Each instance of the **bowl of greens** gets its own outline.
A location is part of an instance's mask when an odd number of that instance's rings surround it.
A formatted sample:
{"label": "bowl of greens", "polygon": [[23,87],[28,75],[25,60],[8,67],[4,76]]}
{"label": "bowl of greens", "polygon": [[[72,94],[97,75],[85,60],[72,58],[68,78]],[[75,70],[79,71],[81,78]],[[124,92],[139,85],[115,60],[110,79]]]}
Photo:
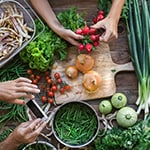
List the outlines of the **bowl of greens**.
{"label": "bowl of greens", "polygon": [[23,150],[57,150],[53,145],[45,141],[37,141],[32,143],[31,143],[24,147]]}
{"label": "bowl of greens", "polygon": [[80,148],[85,146],[89,144],[94,140],[98,133],[100,125],[99,122],[98,116],[96,112],[92,107],[92,106],[85,102],[79,101],[70,101],[72,102],[68,102],[61,105],[59,107],[56,111],[53,117],[52,126],[53,133],[56,139],[62,144],[68,147],[73,148]]}

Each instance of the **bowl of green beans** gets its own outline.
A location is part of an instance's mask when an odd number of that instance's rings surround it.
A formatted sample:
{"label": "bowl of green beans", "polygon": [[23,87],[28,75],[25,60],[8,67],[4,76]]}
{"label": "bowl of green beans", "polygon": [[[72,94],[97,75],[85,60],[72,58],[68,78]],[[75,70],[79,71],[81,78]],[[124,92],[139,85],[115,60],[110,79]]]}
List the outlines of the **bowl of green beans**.
{"label": "bowl of green beans", "polygon": [[100,123],[99,125],[99,120],[98,116],[96,112],[92,107],[92,106],[85,102],[81,101],[70,101],[72,102],[68,102],[61,105],[59,107],[56,111],[53,117],[52,130],[55,137],[60,143],[68,147],[73,148],[80,148],[85,146],[91,143],[96,137],[99,131]]}
{"label": "bowl of green beans", "polygon": [[22,150],[57,150],[53,145],[45,141],[37,141],[32,143],[31,143],[24,147]]}

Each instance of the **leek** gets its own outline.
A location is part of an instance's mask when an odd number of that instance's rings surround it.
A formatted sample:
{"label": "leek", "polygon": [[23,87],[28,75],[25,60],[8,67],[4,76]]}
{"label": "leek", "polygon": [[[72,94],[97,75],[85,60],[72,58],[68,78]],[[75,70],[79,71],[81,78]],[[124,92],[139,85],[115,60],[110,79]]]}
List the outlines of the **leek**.
{"label": "leek", "polygon": [[138,106],[137,113],[140,114],[143,108],[144,112],[144,117],[146,120],[148,113],[149,115],[150,97],[150,0],[146,1],[147,0],[127,0],[127,4],[129,9],[128,19],[127,17],[126,22],[128,35],[128,39],[129,49],[131,57],[131,59],[133,63],[138,80],[138,98],[136,102],[137,106]]}

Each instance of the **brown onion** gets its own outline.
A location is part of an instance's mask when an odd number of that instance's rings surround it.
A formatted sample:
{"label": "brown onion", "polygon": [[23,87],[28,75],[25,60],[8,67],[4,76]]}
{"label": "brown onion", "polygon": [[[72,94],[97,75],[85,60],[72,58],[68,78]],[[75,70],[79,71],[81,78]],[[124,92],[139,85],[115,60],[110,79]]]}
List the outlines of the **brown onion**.
{"label": "brown onion", "polygon": [[101,85],[102,84],[102,80],[101,76],[98,72],[91,70],[92,71],[88,71],[88,72],[84,74],[83,78],[83,82],[82,83],[84,87],[87,91],[87,92],[92,93],[97,91]]}
{"label": "brown onion", "polygon": [[94,59],[92,58],[93,57],[87,54],[79,54],[76,59],[76,66],[79,71],[83,73],[85,73],[93,68],[94,64]]}
{"label": "brown onion", "polygon": [[65,71],[65,73],[67,76],[68,77],[72,79],[76,78],[78,75],[78,70],[77,70],[76,66],[68,66]]}

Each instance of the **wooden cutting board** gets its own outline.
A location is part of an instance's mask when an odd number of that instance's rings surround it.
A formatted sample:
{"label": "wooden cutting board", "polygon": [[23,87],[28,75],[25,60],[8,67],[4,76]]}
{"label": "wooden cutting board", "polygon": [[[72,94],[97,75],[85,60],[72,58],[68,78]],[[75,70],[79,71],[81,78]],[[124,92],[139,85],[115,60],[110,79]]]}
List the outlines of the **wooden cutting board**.
{"label": "wooden cutting board", "polygon": [[118,72],[123,71],[133,71],[134,69],[132,63],[133,62],[125,63],[127,64],[122,64],[120,65],[113,62],[111,57],[109,45],[105,43],[102,43],[91,55],[95,60],[95,64],[93,70],[97,71],[102,77],[102,84],[99,90],[95,93],[90,94],[86,92],[83,86],[82,87],[82,82],[83,74],[79,72],[79,76],[75,79],[69,79],[65,74],[65,69],[66,67],[71,65],[75,65],[75,60],[78,54],[78,51],[76,47],[70,47],[68,55],[67,60],[63,61],[56,61],[56,62],[53,67],[52,71],[53,75],[55,72],[59,72],[64,82],[65,80],[71,87],[71,91],[64,94],[60,94],[59,92],[55,94],[55,99],[57,104],[62,104],[62,103],[74,100],[94,100],[98,98],[103,98],[111,96],[116,92],[115,76]]}

